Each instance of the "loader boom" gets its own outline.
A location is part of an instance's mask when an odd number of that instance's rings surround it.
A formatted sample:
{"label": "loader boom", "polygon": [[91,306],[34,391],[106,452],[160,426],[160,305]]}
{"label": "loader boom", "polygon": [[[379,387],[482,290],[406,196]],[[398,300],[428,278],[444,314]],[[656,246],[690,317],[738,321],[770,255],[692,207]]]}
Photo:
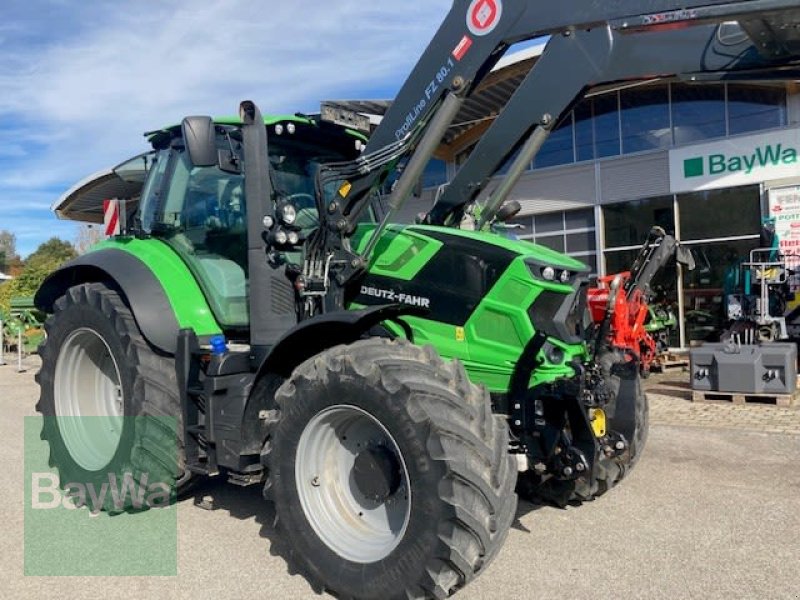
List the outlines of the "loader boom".
{"label": "loader boom", "polygon": [[[429,212],[425,222],[436,225],[455,224],[464,207],[474,201],[492,175],[515,150],[525,145],[519,162],[530,161],[559,120],[591,87],[612,82],[678,76],[694,80],[757,77],[765,70],[787,69],[783,77],[796,73],[800,55],[800,37],[794,25],[800,22],[800,10],[793,0],[741,0],[736,2],[652,0],[622,0],[600,3],[572,0],[554,4],[529,0],[457,0],[367,144],[365,152],[354,164],[329,165],[319,177],[344,182],[335,201],[318,199],[324,240],[315,239],[315,247],[334,257],[339,288],[364,271],[372,257],[356,255],[347,242],[376,189],[403,158],[412,155],[414,165],[425,164],[437,145],[424,135],[432,127],[438,137],[456,115],[446,97],[468,98],[512,43],[548,35],[552,36],[540,59],[481,140],[453,182]],[[408,180],[419,173],[415,170],[402,176],[390,200],[386,223],[409,196],[413,187]],[[719,23],[737,20],[744,34],[734,47],[719,43]],[[522,170],[511,168],[512,180],[490,199],[482,218],[487,219],[502,203]],[[378,227],[368,248],[372,251],[383,227]],[[447,105],[446,118],[439,111]],[[327,302],[331,306],[340,306],[342,302]]]}

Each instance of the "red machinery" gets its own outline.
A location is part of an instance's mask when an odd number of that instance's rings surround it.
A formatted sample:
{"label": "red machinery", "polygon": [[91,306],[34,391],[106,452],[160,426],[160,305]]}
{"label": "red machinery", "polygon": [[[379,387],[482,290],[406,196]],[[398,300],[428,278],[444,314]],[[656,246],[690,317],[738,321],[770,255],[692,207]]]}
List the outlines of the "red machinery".
{"label": "red machinery", "polygon": [[652,227],[630,271],[599,278],[597,287],[588,289],[588,304],[592,319],[597,328],[597,344],[607,343],[626,352],[632,360],[638,361],[642,375],[647,376],[656,357],[656,342],[644,327],[648,314],[648,303],[652,295],[651,282],[660,269],[677,253],[679,262],[693,268],[693,259],[688,251],[680,247],[674,237],[669,235],[660,227]]}
{"label": "red machinery", "polygon": [[600,327],[606,318],[610,297],[612,310],[610,316],[608,340],[614,346],[626,351],[639,361],[641,373],[644,377],[649,374],[652,364],[656,357],[656,342],[645,329],[645,321],[649,313],[647,300],[640,289],[635,289],[629,294],[624,293],[626,284],[631,280],[631,273],[628,271],[604,277],[598,279],[598,287],[588,289],[588,302],[593,322]]}

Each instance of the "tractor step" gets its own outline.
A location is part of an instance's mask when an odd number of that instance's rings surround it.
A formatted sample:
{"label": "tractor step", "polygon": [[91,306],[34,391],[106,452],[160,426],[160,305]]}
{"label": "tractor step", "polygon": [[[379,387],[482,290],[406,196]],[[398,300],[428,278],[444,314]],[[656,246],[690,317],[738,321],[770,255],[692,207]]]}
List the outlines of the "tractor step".
{"label": "tractor step", "polygon": [[218,471],[214,471],[212,472],[204,462],[194,462],[186,466],[187,470],[194,474],[208,476],[214,476],[218,474]]}
{"label": "tractor step", "polygon": [[265,473],[264,469],[260,469],[256,471],[247,473],[231,471],[228,472],[228,483],[230,483],[242,487],[246,487],[251,485],[258,484],[264,481]]}
{"label": "tractor step", "polygon": [[207,393],[203,383],[200,365],[200,358],[204,353],[200,348],[197,338],[193,331],[185,329],[179,332],[176,356],[176,368],[182,411],[186,467],[190,472],[202,475],[213,476],[219,473],[216,457],[216,448],[213,437],[207,426],[208,421],[205,414],[207,407]]}
{"label": "tractor step", "polygon": [[736,405],[753,404],[764,404],[785,407],[800,407],[800,391],[796,391],[791,394],[775,394],[713,391],[692,391],[692,402],[721,403],[728,403]]}

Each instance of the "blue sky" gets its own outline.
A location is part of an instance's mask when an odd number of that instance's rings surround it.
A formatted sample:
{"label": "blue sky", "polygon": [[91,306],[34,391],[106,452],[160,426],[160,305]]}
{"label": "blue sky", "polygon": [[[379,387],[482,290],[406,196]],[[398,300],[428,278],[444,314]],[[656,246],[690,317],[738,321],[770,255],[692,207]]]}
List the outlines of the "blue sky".
{"label": "blue sky", "polygon": [[53,202],[76,181],[147,149],[142,132],[177,121],[187,114],[235,114],[241,99],[255,99],[264,112],[317,112],[320,100],[340,98],[392,98],[451,6],[451,0],[420,0],[405,3],[350,0],[277,2],[140,0],[77,2],[73,0],[1,0],[0,5],[0,228],[16,232],[20,254],[27,255],[53,234],[73,242],[77,225],[55,219],[49,209]]}

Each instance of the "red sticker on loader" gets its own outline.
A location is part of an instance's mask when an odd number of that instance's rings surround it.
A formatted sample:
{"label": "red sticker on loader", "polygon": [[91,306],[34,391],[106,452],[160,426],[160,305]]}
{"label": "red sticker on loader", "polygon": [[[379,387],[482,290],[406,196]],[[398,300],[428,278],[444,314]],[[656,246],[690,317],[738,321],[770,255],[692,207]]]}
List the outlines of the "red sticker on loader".
{"label": "red sticker on loader", "polygon": [[472,44],[472,39],[468,35],[464,35],[459,43],[452,52],[453,57],[457,60],[460,61],[470,48]]}
{"label": "red sticker on loader", "polygon": [[502,0],[472,0],[467,13],[467,25],[470,32],[476,36],[484,36],[490,33],[494,30],[500,19],[502,14]]}

